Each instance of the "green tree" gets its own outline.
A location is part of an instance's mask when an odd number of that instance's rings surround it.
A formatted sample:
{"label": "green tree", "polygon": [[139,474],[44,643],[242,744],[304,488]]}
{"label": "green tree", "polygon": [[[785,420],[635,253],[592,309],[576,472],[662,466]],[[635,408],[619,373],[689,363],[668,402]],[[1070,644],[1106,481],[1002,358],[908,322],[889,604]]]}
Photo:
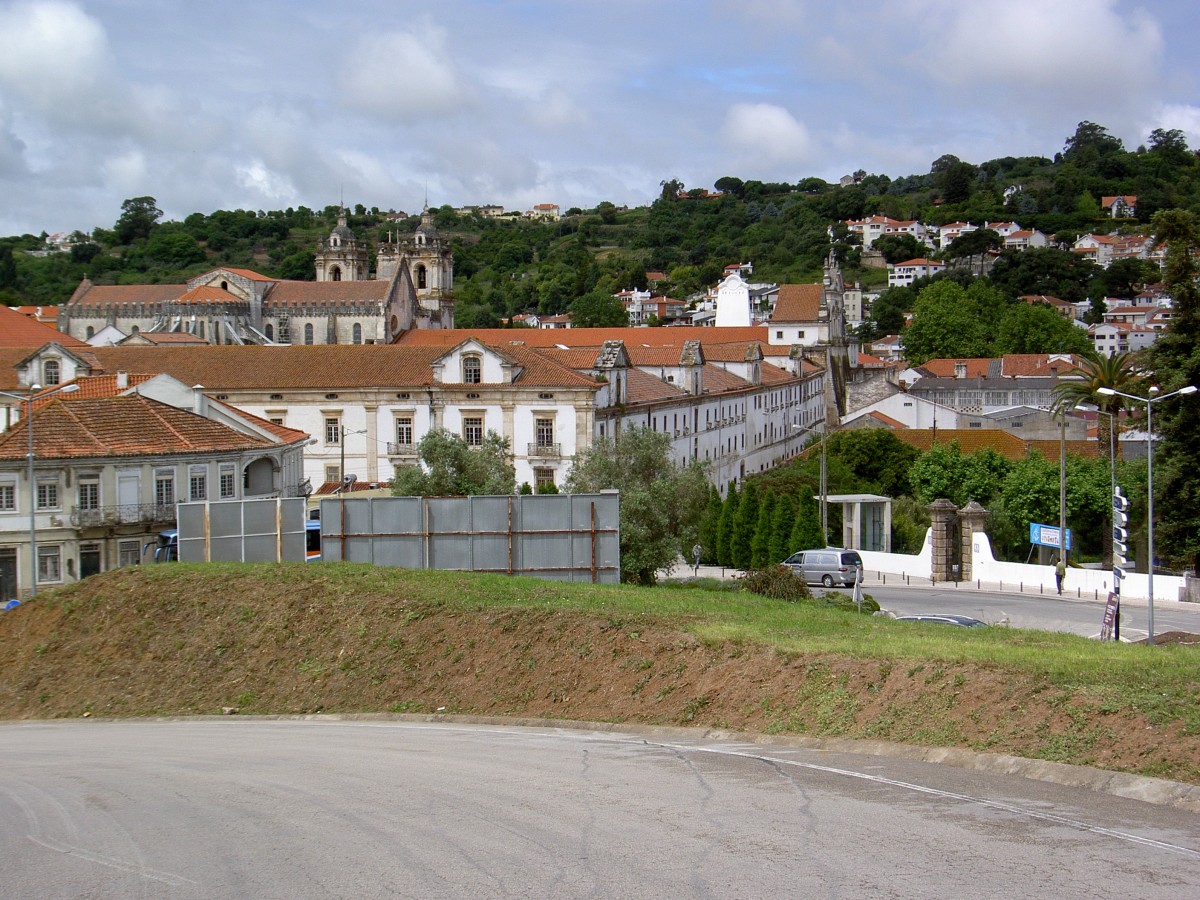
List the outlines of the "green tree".
{"label": "green tree", "polygon": [[826,540],[821,531],[818,501],[810,492],[805,491],[799,494],[793,528],[789,540],[789,555],[800,550],[819,548],[826,546]]}
{"label": "green tree", "polygon": [[628,314],[620,300],[602,291],[592,291],[574,300],[570,307],[573,327],[627,327],[629,323]]}
{"label": "green tree", "polygon": [[[1170,502],[1156,506],[1160,524],[1156,551],[1175,565],[1200,573],[1200,428],[1195,427],[1200,415],[1200,402],[1195,395],[1174,398],[1154,407],[1154,430],[1161,440],[1155,459],[1156,495],[1170,498]],[[1200,248],[1200,221],[1194,212],[1174,209],[1157,213],[1153,220],[1155,243],[1167,247],[1163,281],[1174,302],[1174,316],[1166,333],[1152,347],[1148,358],[1157,385],[1164,394],[1188,386],[1200,386],[1200,267],[1196,264]]]}
{"label": "green tree", "polygon": [[731,566],[744,570],[752,567],[753,559],[752,544],[758,521],[760,500],[758,486],[754,480],[749,480],[743,490],[730,542]]}
{"label": "green tree", "polygon": [[1092,351],[1093,346],[1086,332],[1065,319],[1053,308],[1046,304],[1018,302],[1010,305],[1001,320],[993,355],[1047,353],[1083,353]]}
{"label": "green tree", "polygon": [[726,567],[732,566],[732,539],[735,531],[738,511],[740,505],[741,493],[734,484],[728,488],[727,495],[723,503],[721,516],[718,523],[717,540],[717,564]]}
{"label": "green tree", "polygon": [[11,289],[17,287],[17,271],[13,255],[13,249],[10,243],[0,243],[0,290]]}
{"label": "green tree", "polygon": [[773,563],[781,560],[771,558],[772,529],[777,498],[773,492],[765,492],[759,502],[759,513],[751,543],[751,566],[757,570]]}
{"label": "green tree", "polygon": [[710,486],[708,500],[705,511],[700,523],[698,541],[703,549],[702,562],[709,564],[719,564],[717,557],[717,545],[719,528],[723,505],[719,492],[715,486]]}
{"label": "green tree", "polygon": [[460,496],[515,493],[515,472],[508,440],[490,430],[479,447],[469,447],[462,438],[443,429],[435,429],[428,432],[417,444],[418,457],[423,465],[409,466],[399,469],[392,482],[392,494],[400,496]]}
{"label": "green tree", "polygon": [[122,205],[122,212],[114,227],[116,237],[119,243],[125,245],[131,244],[134,240],[147,238],[163,214],[157,207],[155,197],[145,196],[125,200]]}
{"label": "green tree", "polygon": [[918,366],[931,358],[974,358],[988,355],[988,341],[978,304],[972,301],[964,288],[952,281],[940,280],[926,287],[918,294],[911,325],[904,335],[904,342],[909,361]]}
{"label": "green tree", "polygon": [[621,431],[618,441],[608,437],[596,438],[591,447],[577,455],[566,481],[566,490],[571,493],[589,493],[607,489],[620,490],[621,563],[623,580],[643,584],[653,584],[659,571],[669,568],[680,555],[698,541],[700,518],[707,504],[708,482],[702,466],[695,462],[683,468],[676,467],[670,458],[670,439],[667,434],[640,427]]}
{"label": "green tree", "polygon": [[780,495],[775,505],[774,519],[771,528],[771,542],[768,553],[769,557],[768,563],[779,563],[792,553],[790,542],[796,519],[797,503],[793,497],[786,495]]}

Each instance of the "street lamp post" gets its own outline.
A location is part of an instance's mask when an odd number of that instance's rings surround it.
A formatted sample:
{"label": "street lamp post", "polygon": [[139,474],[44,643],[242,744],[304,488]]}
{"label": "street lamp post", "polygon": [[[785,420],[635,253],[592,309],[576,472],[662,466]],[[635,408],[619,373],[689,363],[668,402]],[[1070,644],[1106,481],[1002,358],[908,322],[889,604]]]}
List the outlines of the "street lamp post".
{"label": "street lamp post", "polygon": [[[39,385],[33,383],[27,396],[0,391],[0,395],[23,401],[26,405],[26,426],[28,438],[27,449],[27,477],[29,488],[29,525],[31,596],[36,596],[38,587],[38,568],[36,526],[36,501],[34,436],[33,425],[33,399],[41,390]],[[41,396],[46,397],[62,392],[71,392],[79,389],[77,384],[68,384]]]}
{"label": "street lamp post", "polygon": [[1105,387],[1098,388],[1096,392],[1106,396],[1119,396],[1145,404],[1147,413],[1147,459],[1148,463],[1147,476],[1147,520],[1148,626],[1148,643],[1154,645],[1154,596],[1153,581],[1154,559],[1154,513],[1153,509],[1154,495],[1153,472],[1153,436],[1152,413],[1154,404],[1177,396],[1193,394],[1199,389],[1194,385],[1188,385],[1177,390],[1161,396],[1153,396],[1159,389],[1151,385],[1149,397],[1140,397]]}

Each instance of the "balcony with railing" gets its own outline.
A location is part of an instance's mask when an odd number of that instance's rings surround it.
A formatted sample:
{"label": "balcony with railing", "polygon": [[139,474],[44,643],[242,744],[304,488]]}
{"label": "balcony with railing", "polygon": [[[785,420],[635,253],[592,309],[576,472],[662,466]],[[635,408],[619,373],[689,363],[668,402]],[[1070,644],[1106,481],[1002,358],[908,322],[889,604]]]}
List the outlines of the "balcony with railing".
{"label": "balcony with railing", "polygon": [[561,458],[561,445],[558,443],[548,443],[532,442],[528,444],[527,455],[530,458],[545,459],[554,459]]}
{"label": "balcony with railing", "polygon": [[122,505],[96,507],[91,509],[76,509],[71,515],[72,521],[81,528],[127,524],[173,524],[176,520],[175,504],[121,504]]}
{"label": "balcony with railing", "polygon": [[415,457],[417,454],[417,445],[413,443],[387,442],[387,455],[390,457]]}

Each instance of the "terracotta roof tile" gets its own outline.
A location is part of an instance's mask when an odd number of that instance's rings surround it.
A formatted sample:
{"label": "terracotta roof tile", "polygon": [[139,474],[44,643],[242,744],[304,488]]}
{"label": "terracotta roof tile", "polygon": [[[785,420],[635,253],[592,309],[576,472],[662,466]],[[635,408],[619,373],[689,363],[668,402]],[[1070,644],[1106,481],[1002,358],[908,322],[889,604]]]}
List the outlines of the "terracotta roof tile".
{"label": "terracotta roof tile", "polygon": [[686,396],[686,392],[682,388],[668,383],[639,369],[635,368],[628,371],[626,386],[628,403],[632,405],[661,400],[673,399]]}
{"label": "terracotta roof tile", "polygon": [[455,346],[467,337],[473,337],[490,346],[504,346],[516,340],[530,346],[600,347],[608,340],[623,340],[627,346],[681,346],[686,340],[703,340],[706,350],[710,342],[760,341],[764,344],[768,342],[767,326],[704,328],[679,327],[669,328],[582,328],[560,329],[414,329],[403,334],[394,342],[399,345],[426,345]]}
{"label": "terracotta roof tile", "polygon": [[37,321],[17,311],[5,306],[0,306],[0,347],[38,348],[50,342],[55,342],[65,347],[87,347],[86,343],[61,332],[49,325]]}
{"label": "terracotta roof tile", "polygon": [[[91,350],[102,372],[147,371],[164,372],[189,385],[202,385],[209,391],[248,389],[345,389],[379,387],[419,387],[433,382],[432,364],[451,348],[443,346],[343,345],[285,346],[240,346],[223,345],[162,347],[148,346],[126,346],[95,348]],[[595,382],[524,348],[511,346],[497,349],[515,359],[523,368],[517,383],[533,386],[596,387]]]}
{"label": "terracotta roof tile", "polygon": [[[85,399],[71,403],[56,399],[34,413],[35,454],[42,459],[60,459],[95,457],[190,454],[206,452],[235,451],[276,446],[273,442],[241,433],[217,422],[140,396]],[[27,452],[27,419],[0,435],[0,459],[24,459]]]}
{"label": "terracotta roof tile", "polygon": [[820,304],[823,288],[822,284],[781,284],[775,307],[771,317],[771,323],[794,322],[815,322],[819,319]]}

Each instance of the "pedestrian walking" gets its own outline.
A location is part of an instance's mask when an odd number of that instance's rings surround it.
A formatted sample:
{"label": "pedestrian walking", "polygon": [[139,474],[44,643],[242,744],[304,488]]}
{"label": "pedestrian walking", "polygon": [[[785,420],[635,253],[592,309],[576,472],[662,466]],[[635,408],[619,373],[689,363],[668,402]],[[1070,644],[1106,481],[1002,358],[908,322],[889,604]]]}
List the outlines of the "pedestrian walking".
{"label": "pedestrian walking", "polygon": [[1056,561],[1055,570],[1055,575],[1058,595],[1062,595],[1063,582],[1066,574],[1066,563],[1060,556]]}

